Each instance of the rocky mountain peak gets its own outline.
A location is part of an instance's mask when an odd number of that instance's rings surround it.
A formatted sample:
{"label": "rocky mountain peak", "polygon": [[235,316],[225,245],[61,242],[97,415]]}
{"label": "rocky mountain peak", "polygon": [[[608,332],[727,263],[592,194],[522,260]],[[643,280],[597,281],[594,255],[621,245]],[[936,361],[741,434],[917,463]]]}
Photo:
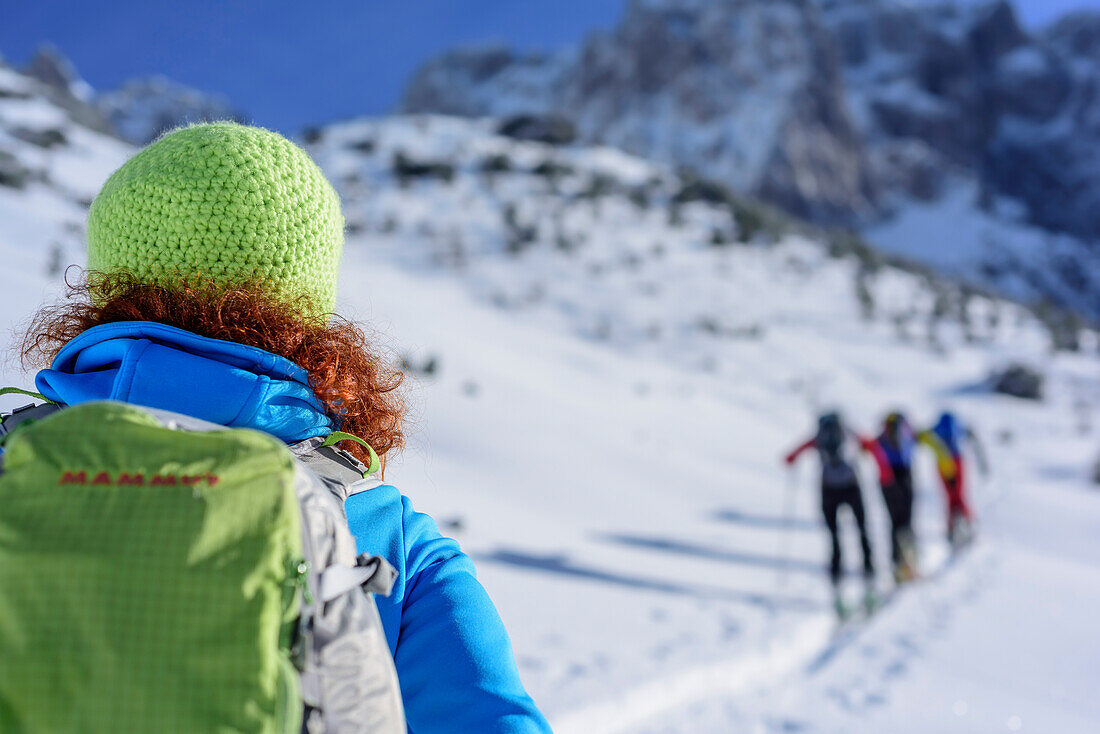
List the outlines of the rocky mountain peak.
{"label": "rocky mountain peak", "polygon": [[79,74],[71,60],[52,44],[41,44],[23,69],[25,74],[45,84],[50,88],[84,102],[90,102],[94,95],[94,90]]}
{"label": "rocky mountain peak", "polygon": [[147,144],[166,131],[190,123],[215,120],[245,121],[247,117],[222,96],[200,91],[160,76],[133,79],[117,89],[97,96],[96,105],[124,139],[139,145]]}

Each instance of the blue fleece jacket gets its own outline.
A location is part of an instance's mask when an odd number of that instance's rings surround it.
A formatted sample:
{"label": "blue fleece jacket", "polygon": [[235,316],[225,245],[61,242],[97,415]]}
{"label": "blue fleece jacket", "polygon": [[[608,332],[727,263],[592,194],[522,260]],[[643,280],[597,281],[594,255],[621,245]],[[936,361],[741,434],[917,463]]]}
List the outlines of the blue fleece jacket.
{"label": "blue fleece jacket", "polygon": [[[550,732],[549,726],[521,684],[508,636],[492,602],[476,578],[473,564],[454,540],[442,536],[430,516],[414,511],[409,500],[388,484],[353,496],[346,504],[348,522],[360,551],[381,555],[391,562],[400,574],[391,596],[376,601],[398,673],[410,732],[414,734],[529,734]],[[208,338],[152,322],[124,322],[93,327],[70,342],[35,380],[39,391],[52,400],[70,405],[93,400],[117,400],[175,411],[227,426],[259,429],[290,443],[331,432],[334,424],[309,388],[306,371],[285,359],[253,347]]]}

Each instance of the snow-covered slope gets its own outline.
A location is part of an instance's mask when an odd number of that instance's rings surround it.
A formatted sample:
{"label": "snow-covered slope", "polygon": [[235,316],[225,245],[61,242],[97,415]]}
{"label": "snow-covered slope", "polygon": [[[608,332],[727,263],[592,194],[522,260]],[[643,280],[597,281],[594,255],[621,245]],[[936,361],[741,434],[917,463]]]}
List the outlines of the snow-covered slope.
{"label": "snow-covered slope", "polygon": [[[763,210],[705,195],[664,168],[608,149],[558,148],[494,136],[491,124],[443,118],[400,118],[333,125],[313,133],[307,144],[341,191],[350,228],[338,309],[373,326],[379,346],[418,369],[409,390],[416,413],[411,446],[386,475],[464,544],[508,624],[525,681],[561,734],[572,732],[885,731],[996,731],[1005,727],[1087,733],[1100,715],[1091,692],[1100,681],[1091,613],[1099,502],[1086,485],[1100,397],[1095,334],[1082,335],[1083,354],[1051,353],[1049,331],[1023,307],[969,293],[921,274],[883,265],[783,229]],[[834,648],[811,466],[801,467],[789,486],[777,458],[808,430],[817,406],[840,404],[857,425],[869,430],[883,410],[903,405],[920,423],[947,404],[967,415],[988,442],[996,472],[974,489],[984,535],[972,555],[901,595],[852,643]],[[114,140],[73,129],[44,101],[0,95],[0,148],[37,172],[22,188],[0,187],[0,349],[11,331],[59,287],[49,243],[68,231],[63,260],[81,261],[78,225],[86,199],[130,149]],[[920,464],[918,521],[928,573],[943,567],[942,510],[929,465]],[[1048,376],[1043,403],[990,394],[984,378],[1009,359],[1033,363]],[[65,147],[29,148],[6,130],[46,120],[65,129]],[[886,590],[884,516],[868,482],[867,495]],[[30,377],[12,363],[0,370],[0,384],[28,384]],[[1012,626],[1010,655],[987,615]]]}
{"label": "snow-covered slope", "polygon": [[5,318],[14,317],[14,294],[33,293],[36,300],[45,292],[46,283],[58,280],[67,265],[84,261],[84,227],[87,207],[108,175],[133,153],[133,148],[116,139],[82,125],[83,118],[58,102],[55,94],[42,83],[0,64],[0,296]]}
{"label": "snow-covered slope", "polygon": [[[495,135],[493,121],[424,116],[336,124],[313,134],[309,147],[345,198],[350,231],[376,251],[407,265],[454,273],[484,300],[549,323],[561,323],[574,333],[639,353],[654,354],[721,374],[740,365],[783,311],[807,300],[795,285],[805,279],[824,279],[852,303],[861,297],[881,329],[935,342],[940,328],[966,330],[972,340],[1015,340],[1002,330],[1018,307],[989,299],[924,271],[883,266],[881,257],[838,234],[806,227],[750,200],[609,148],[559,147]],[[750,293],[767,294],[785,280],[793,284],[783,298],[753,299]],[[822,322],[848,323],[847,313],[822,312]],[[855,253],[844,265],[830,261],[827,251],[837,257]],[[828,249],[808,240],[827,240]]]}

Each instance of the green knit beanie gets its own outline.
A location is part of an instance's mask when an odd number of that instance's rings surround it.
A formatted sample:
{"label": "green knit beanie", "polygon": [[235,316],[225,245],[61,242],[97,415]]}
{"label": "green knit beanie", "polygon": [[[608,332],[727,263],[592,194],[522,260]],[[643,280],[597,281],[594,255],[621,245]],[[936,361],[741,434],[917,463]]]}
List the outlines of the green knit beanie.
{"label": "green knit beanie", "polygon": [[171,284],[172,280],[195,276],[226,284],[244,281],[269,283],[273,294],[293,298],[306,297],[312,304],[310,316],[318,316],[334,309],[338,267],[344,243],[344,224],[338,197],[317,166],[302,149],[280,135],[264,129],[223,122],[181,128],[155,141],[112,174],[91,206],[88,222],[89,270],[103,272],[123,270],[149,283]]}

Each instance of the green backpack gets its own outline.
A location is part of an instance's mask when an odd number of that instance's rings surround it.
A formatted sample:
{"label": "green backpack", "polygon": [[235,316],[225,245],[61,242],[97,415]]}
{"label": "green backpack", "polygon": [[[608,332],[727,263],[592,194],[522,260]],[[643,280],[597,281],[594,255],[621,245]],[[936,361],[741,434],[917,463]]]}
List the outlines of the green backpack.
{"label": "green backpack", "polygon": [[379,558],[357,557],[335,489],[343,466],[326,478],[320,438],[298,448],[301,459],[274,437],[252,430],[228,429],[177,415],[110,401],[65,408],[6,434],[0,461],[0,730],[6,734],[190,733],[406,732],[393,666],[370,591],[389,593],[393,570]]}

